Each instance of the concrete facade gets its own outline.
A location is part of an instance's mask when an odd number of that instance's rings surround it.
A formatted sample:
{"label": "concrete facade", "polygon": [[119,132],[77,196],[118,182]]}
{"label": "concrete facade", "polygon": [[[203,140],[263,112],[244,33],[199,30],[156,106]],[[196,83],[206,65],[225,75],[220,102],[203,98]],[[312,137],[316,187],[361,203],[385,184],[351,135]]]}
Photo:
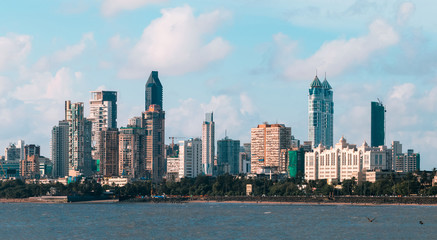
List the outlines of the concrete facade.
{"label": "concrete facade", "polygon": [[215,150],[215,124],[213,120],[213,113],[206,113],[205,116],[205,120],[202,125],[202,171],[207,175],[213,175],[214,162]]}
{"label": "concrete facade", "polygon": [[179,141],[179,179],[186,177],[192,178],[196,177],[203,172],[202,165],[202,140],[198,138],[194,138],[196,139],[191,139],[183,141]]}
{"label": "concrete facade", "polygon": [[344,138],[342,137],[338,143],[332,148],[326,148],[322,145],[320,145],[311,152],[305,153],[305,179],[308,180],[327,179],[329,181],[351,179],[356,173],[365,171],[378,169],[383,170],[387,170],[386,156],[387,158],[387,149],[383,146],[377,148],[373,148],[364,143],[362,146],[358,147],[356,145],[348,144]]}
{"label": "concrete facade", "polygon": [[261,172],[263,168],[279,168],[281,155],[281,150],[290,148],[291,144],[291,128],[281,124],[262,124],[255,128],[251,128],[251,173]]}
{"label": "concrete facade", "polygon": [[158,105],[152,104],[147,111],[142,114],[142,126],[145,130],[146,138],[146,152],[145,163],[146,177],[151,179],[155,182],[161,182],[166,173],[165,148],[165,112],[160,109],[162,108]]}

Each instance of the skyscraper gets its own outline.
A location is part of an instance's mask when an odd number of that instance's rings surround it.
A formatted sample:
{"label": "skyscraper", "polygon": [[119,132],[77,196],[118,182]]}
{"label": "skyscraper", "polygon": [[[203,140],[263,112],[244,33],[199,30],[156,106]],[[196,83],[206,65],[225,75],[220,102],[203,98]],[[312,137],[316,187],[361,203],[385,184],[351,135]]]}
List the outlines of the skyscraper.
{"label": "skyscraper", "polygon": [[270,168],[270,171],[278,171],[280,166],[281,150],[290,148],[291,144],[291,128],[287,127],[283,124],[269,124],[265,123],[257,126],[257,128],[251,128],[251,173],[260,173],[266,168]]}
{"label": "skyscraper", "polygon": [[165,149],[165,113],[158,104],[152,104],[147,111],[142,114],[142,119],[143,123],[142,126],[145,130],[146,136],[146,151],[145,166],[147,177],[151,178],[153,182],[161,182],[166,172]]}
{"label": "skyscraper", "polygon": [[87,120],[84,116],[84,105],[82,102],[76,103],[72,103],[69,100],[65,102],[65,118],[69,123],[69,176],[77,176],[82,174],[87,175],[91,175],[91,164],[92,160],[91,155],[91,130],[92,126],[91,121]]}
{"label": "skyscraper", "polygon": [[309,120],[308,124],[309,128],[308,137],[312,144],[314,148],[320,144],[326,147],[330,147],[333,146],[333,116],[334,112],[333,93],[332,88],[326,79],[322,83],[316,75],[310,87],[309,92],[309,102],[308,106]]}
{"label": "skyscraper", "polygon": [[240,144],[240,140],[233,140],[226,137],[224,139],[217,141],[217,175],[222,175],[226,173],[233,175],[237,175],[239,172],[239,164]]}
{"label": "skyscraper", "polygon": [[88,119],[92,122],[92,155],[93,159],[97,160],[99,155],[101,155],[99,147],[102,144],[98,142],[99,138],[98,139],[99,132],[105,129],[117,129],[117,91],[91,91],[90,108],[90,115]]}
{"label": "skyscraper", "polygon": [[118,155],[119,147],[119,133],[117,128],[105,129],[97,132],[97,137],[99,144],[99,153],[98,151],[99,167],[100,172],[105,176],[118,176],[119,172],[119,153]]}
{"label": "skyscraper", "polygon": [[51,157],[53,164],[53,173],[54,177],[63,177],[68,176],[68,169],[69,147],[69,125],[68,121],[64,120],[59,122],[58,126],[54,126],[52,129],[52,134],[50,148],[51,146]]}
{"label": "skyscraper", "polygon": [[385,107],[380,101],[378,102],[371,102],[371,146],[374,147],[385,145]]}
{"label": "skyscraper", "polygon": [[210,113],[206,113],[205,116],[205,121],[203,122],[202,129],[202,166],[203,172],[207,175],[212,175],[213,173],[214,158],[215,150],[215,124],[213,120],[213,114],[212,112]]}
{"label": "skyscraper", "polygon": [[145,176],[144,164],[146,153],[146,138],[145,129],[141,127],[141,122],[133,121],[137,123],[129,126],[120,128],[119,141],[119,175],[130,178],[139,178]]}
{"label": "skyscraper", "polygon": [[20,160],[20,175],[24,178],[36,178],[40,176],[39,165],[40,150],[40,146],[34,145],[35,144],[31,144],[29,145],[25,145],[24,148],[24,159]]}
{"label": "skyscraper", "polygon": [[154,104],[160,106],[161,109],[163,109],[163,87],[158,77],[158,71],[152,71],[145,86],[145,111],[148,111],[150,106]]}

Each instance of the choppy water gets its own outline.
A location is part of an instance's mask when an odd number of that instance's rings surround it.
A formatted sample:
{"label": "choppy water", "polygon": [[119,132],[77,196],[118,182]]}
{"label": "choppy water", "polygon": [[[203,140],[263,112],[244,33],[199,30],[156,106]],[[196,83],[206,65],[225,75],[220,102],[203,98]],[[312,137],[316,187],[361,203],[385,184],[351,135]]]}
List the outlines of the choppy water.
{"label": "choppy water", "polygon": [[[281,205],[226,203],[196,203],[176,204],[124,203],[110,204],[41,204],[19,203],[0,203],[0,239],[163,239],[413,239],[417,238],[426,239],[435,239],[437,235],[437,207],[429,206],[338,206],[316,205]],[[377,219],[372,223],[368,222],[367,217]],[[418,221],[424,222],[422,226]]]}

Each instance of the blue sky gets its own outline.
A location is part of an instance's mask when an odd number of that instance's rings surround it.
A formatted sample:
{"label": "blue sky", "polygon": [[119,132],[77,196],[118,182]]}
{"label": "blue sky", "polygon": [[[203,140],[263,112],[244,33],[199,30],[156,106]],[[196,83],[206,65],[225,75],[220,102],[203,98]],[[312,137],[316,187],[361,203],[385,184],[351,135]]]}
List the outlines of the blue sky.
{"label": "blue sky", "polygon": [[292,127],[293,136],[302,140],[307,140],[307,90],[317,70],[321,79],[325,73],[334,91],[335,112],[334,142],[343,136],[351,143],[360,145],[365,141],[370,141],[370,102],[380,98],[387,107],[386,124],[386,144],[398,139],[404,146],[404,151],[411,147],[422,154],[422,170],[437,167],[434,155],[437,149],[437,40],[437,18],[432,17],[437,9],[435,1],[338,1],[284,1],[239,0],[205,1],[146,0],[0,1],[0,119],[0,149],[19,139],[42,146],[42,155],[49,156],[50,130],[64,115],[64,101],[85,102],[88,109],[89,92],[98,89],[119,91],[119,126],[125,126],[130,117],[138,116],[144,108],[144,85],[151,70],[158,70],[164,89],[164,109],[166,113],[166,136],[191,137],[201,136],[201,124],[205,112],[214,111],[217,139],[223,138],[226,130],[230,138],[250,142],[250,129],[263,122],[282,123]]}

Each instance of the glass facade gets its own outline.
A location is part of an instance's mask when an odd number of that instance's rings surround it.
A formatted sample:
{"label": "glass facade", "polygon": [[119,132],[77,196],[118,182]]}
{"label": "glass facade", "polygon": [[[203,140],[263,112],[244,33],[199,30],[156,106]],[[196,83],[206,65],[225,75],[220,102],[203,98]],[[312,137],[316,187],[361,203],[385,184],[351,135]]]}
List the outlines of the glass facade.
{"label": "glass facade", "polygon": [[333,116],[334,112],[333,93],[332,89],[326,78],[322,84],[316,75],[309,89],[309,99],[308,106],[309,120],[308,124],[309,128],[308,137],[312,144],[314,148],[321,144],[327,147],[333,146]]}
{"label": "glass facade", "polygon": [[371,102],[371,146],[374,147],[385,145],[385,106],[380,102]]}
{"label": "glass facade", "polygon": [[159,105],[163,110],[163,88],[158,77],[158,71],[152,71],[150,75],[146,84],[145,95],[145,111],[148,111],[150,105],[154,105],[152,104]]}

